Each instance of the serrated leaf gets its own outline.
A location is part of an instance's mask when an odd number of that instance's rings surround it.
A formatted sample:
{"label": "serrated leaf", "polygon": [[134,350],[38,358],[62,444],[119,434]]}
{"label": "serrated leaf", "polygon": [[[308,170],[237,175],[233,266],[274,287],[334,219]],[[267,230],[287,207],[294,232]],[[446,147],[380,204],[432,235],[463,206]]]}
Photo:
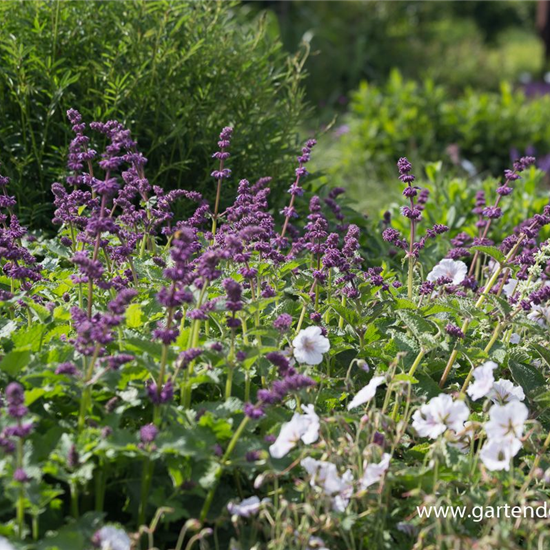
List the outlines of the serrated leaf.
{"label": "serrated leaf", "polygon": [[545,387],[545,378],[539,370],[531,365],[515,362],[517,361],[510,360],[508,365],[511,371],[512,376],[516,383],[521,386],[528,397],[533,398]]}
{"label": "serrated leaf", "polygon": [[8,374],[13,377],[17,375],[28,363],[31,356],[31,352],[29,349],[21,350],[16,349],[6,354],[0,363],[0,370]]}
{"label": "serrated leaf", "polygon": [[359,316],[357,312],[338,303],[332,303],[331,306],[348,324],[352,326],[356,326],[359,324],[360,320]]}
{"label": "serrated leaf", "polygon": [[130,328],[140,328],[143,324],[143,319],[142,321],[143,313],[140,304],[133,303],[128,306],[125,314],[126,320],[126,325]]}
{"label": "serrated leaf", "polygon": [[492,246],[484,246],[481,245],[477,246],[472,246],[471,249],[472,250],[478,251],[487,255],[491,257],[496,261],[501,264],[505,262],[506,257],[499,248]]}

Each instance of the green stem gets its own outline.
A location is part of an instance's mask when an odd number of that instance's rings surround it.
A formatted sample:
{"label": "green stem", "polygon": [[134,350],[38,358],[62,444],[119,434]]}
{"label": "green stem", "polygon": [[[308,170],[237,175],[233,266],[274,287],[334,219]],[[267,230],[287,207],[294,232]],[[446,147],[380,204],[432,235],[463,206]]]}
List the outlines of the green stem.
{"label": "green stem", "polygon": [[72,481],[70,485],[71,489],[71,514],[75,520],[79,518],[79,501],[78,484],[76,481]]}
{"label": "green stem", "polygon": [[138,526],[145,525],[147,504],[148,499],[151,485],[153,470],[151,461],[148,455],[144,460],[142,477],[141,494],[138,517]]}
{"label": "green stem", "polygon": [[544,442],[542,448],[538,452],[528,475],[520,491],[520,496],[526,491],[530,484],[540,463],[542,456],[546,454],[547,451],[550,446],[550,432],[549,432]]}
{"label": "green stem", "polygon": [[215,481],[208,494],[203,505],[200,515],[200,521],[204,522],[207,516],[215,495],[218,484],[223,472],[223,467],[231,455],[239,439],[250,420],[248,416],[244,416],[244,417],[232,438],[221,460],[221,466],[216,473]]}
{"label": "green stem", "polygon": [[98,512],[103,512],[105,498],[106,484],[107,475],[105,462],[100,458],[96,481],[95,509]]}
{"label": "green stem", "polygon": [[93,370],[100,351],[100,345],[96,344],[93,355],[91,359],[90,363],[86,371],[84,381],[84,389],[81,400],[81,404],[78,422],[78,428],[80,432],[85,424],[86,416],[88,411],[91,394],[91,388],[88,384],[93,374]]}
{"label": "green stem", "polygon": [[[479,297],[474,306],[475,309],[479,309],[485,302],[491,290],[498,279],[503,269],[503,264],[507,264],[514,256],[525,237],[523,233],[519,240],[510,251],[506,257],[503,263],[499,264],[499,265],[488,282],[483,292]],[[458,351],[455,347],[449,359],[441,379],[440,382],[440,387],[443,387],[454,363],[458,354]],[[470,319],[465,319],[462,326],[461,330],[465,335],[470,323]]]}
{"label": "green stem", "polygon": [[[19,482],[19,487],[17,503],[17,520],[19,537],[22,541],[24,538],[24,525],[25,505],[24,484]],[[17,444],[17,467],[21,469],[23,462],[23,440],[19,437]]]}
{"label": "green stem", "polygon": [[409,300],[411,300],[413,295],[413,286],[414,266],[414,262],[413,258],[410,257],[408,263],[408,296]]}

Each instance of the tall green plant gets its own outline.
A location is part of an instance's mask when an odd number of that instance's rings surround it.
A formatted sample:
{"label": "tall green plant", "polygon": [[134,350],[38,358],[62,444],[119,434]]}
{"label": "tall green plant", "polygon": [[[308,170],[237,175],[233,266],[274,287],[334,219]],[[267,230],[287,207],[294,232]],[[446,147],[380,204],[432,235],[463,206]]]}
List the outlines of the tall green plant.
{"label": "tall green plant", "polygon": [[[46,1],[33,0],[26,2],[9,0],[0,4],[0,144],[6,172],[12,177],[25,220],[36,226],[44,224],[50,215],[49,187],[60,176],[59,163],[52,160],[68,145],[65,110],[77,105],[87,119],[106,120],[116,118],[123,120],[139,138],[139,145],[149,160],[147,172],[154,175],[154,183],[167,189],[185,186],[211,195],[214,188],[209,174],[213,166],[210,149],[219,127],[229,124],[239,128],[238,149],[241,153],[232,160],[235,170],[251,178],[269,175],[288,183],[290,147],[295,143],[296,125],[305,110],[301,84],[301,59],[287,57],[277,38],[266,32],[265,14],[254,17],[232,2],[131,1],[113,2]],[[233,186],[227,185],[226,192],[231,193]]]}

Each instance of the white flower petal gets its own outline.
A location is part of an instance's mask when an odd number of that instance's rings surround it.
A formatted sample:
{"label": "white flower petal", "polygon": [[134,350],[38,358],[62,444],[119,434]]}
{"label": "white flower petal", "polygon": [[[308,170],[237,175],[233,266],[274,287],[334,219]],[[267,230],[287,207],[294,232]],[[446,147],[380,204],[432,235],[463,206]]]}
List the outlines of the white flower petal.
{"label": "white flower petal", "polygon": [[292,342],[294,358],[300,363],[304,363],[310,365],[317,365],[321,363],[323,359],[323,354],[330,350],[330,342],[322,333],[320,327],[312,326],[300,331]]}
{"label": "white flower petal", "polygon": [[515,438],[507,438],[503,439],[496,439],[488,440],[481,450],[480,453],[480,457],[485,466],[492,471],[509,470],[512,458],[518,453],[522,446],[521,441]]}
{"label": "white flower petal", "polygon": [[354,397],[350,403],[348,404],[347,409],[350,410],[366,403],[372,399],[375,395],[377,387],[385,382],[385,377],[381,376],[374,376],[367,385],[360,390]]}
{"label": "white flower petal", "polygon": [[369,464],[365,467],[363,476],[360,481],[360,485],[362,489],[365,489],[381,480],[385,472],[388,470],[390,461],[391,455],[385,452],[381,460],[378,464]]}
{"label": "white flower petal", "polygon": [[458,401],[454,402],[450,395],[444,394],[431,399],[429,403],[422,405],[422,407],[414,413],[412,425],[420,436],[435,439],[449,429],[457,433],[462,431],[469,415],[469,410],[466,404],[462,401]]}
{"label": "white flower petal", "polygon": [[492,361],[488,361],[481,366],[474,369],[473,376],[475,380],[468,388],[467,393],[474,401],[488,395],[492,388],[494,383],[494,379],[493,370],[499,366]]}
{"label": "white flower petal", "polygon": [[9,543],[9,541],[3,537],[0,537],[0,550],[15,550],[15,547]]}
{"label": "white flower petal", "polygon": [[528,417],[528,410],[526,406],[518,400],[514,400],[504,405],[494,404],[489,411],[490,420],[485,425],[485,430],[489,439],[500,439],[519,438],[523,435],[524,424]]}
{"label": "white flower petal", "polygon": [[458,285],[465,279],[468,269],[465,263],[461,261],[457,261],[450,259],[443,259],[437,264],[427,276],[427,280],[433,282],[443,277],[451,279],[453,285]]}
{"label": "white flower petal", "polygon": [[130,550],[131,546],[131,540],[124,530],[111,526],[104,526],[98,531],[96,535],[99,542],[101,550]]}
{"label": "white flower petal", "polygon": [[512,401],[522,401],[526,398],[523,389],[519,386],[514,385],[511,381],[504,379],[499,379],[494,383],[491,391],[488,396],[494,403],[505,404]]}
{"label": "white flower petal", "polygon": [[308,405],[302,407],[306,414],[302,415],[296,412],[289,422],[284,423],[276,440],[269,448],[270,453],[273,458],[279,459],[285,456],[296,446],[300,439],[306,444],[314,443],[318,438],[320,424],[320,420],[314,409],[314,405]]}

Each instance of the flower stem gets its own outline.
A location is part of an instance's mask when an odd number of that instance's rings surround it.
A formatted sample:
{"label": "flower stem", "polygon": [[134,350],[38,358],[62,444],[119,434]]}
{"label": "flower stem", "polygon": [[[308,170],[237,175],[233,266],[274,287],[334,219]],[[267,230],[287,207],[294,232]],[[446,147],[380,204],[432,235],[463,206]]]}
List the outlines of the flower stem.
{"label": "flower stem", "polygon": [[100,345],[96,343],[93,354],[85,374],[84,383],[84,389],[81,400],[81,404],[78,422],[78,426],[79,432],[85,426],[86,415],[88,411],[91,394],[91,389],[88,384],[93,374],[93,370],[100,351]]}
{"label": "flower stem", "polygon": [[234,434],[221,460],[221,466],[217,471],[215,477],[215,481],[208,494],[203,505],[200,515],[200,521],[204,522],[207,516],[215,495],[218,484],[223,472],[223,467],[231,455],[239,439],[250,420],[248,416],[244,416],[244,417]]}
{"label": "flower stem", "polygon": [[[24,518],[25,512],[24,489],[24,485],[21,481],[18,493],[17,506],[17,520],[19,537],[22,541],[24,537]],[[17,442],[17,462],[18,468],[21,468],[23,463],[23,442],[20,437]]]}
{"label": "flower stem", "polygon": [[[503,269],[503,265],[508,263],[515,255],[525,237],[524,232],[519,238],[517,242],[507,255],[503,263],[499,264],[498,268],[494,272],[487,284],[484,290],[479,297],[474,306],[475,309],[479,309],[485,302],[491,290],[497,281]],[[443,387],[454,363],[458,354],[458,350],[455,348],[451,354],[440,381],[440,387]],[[461,330],[465,335],[470,323],[470,319],[465,319],[462,326]]]}
{"label": "flower stem", "polygon": [[141,526],[145,524],[147,503],[152,479],[153,470],[151,461],[148,456],[144,458],[142,478],[141,495],[138,516],[138,526]]}
{"label": "flower stem", "polygon": [[520,493],[521,495],[526,491],[530,484],[540,463],[542,457],[547,451],[550,446],[550,432],[549,432],[544,442],[542,448],[538,452],[536,456],[530,471],[524,483],[521,488]]}

